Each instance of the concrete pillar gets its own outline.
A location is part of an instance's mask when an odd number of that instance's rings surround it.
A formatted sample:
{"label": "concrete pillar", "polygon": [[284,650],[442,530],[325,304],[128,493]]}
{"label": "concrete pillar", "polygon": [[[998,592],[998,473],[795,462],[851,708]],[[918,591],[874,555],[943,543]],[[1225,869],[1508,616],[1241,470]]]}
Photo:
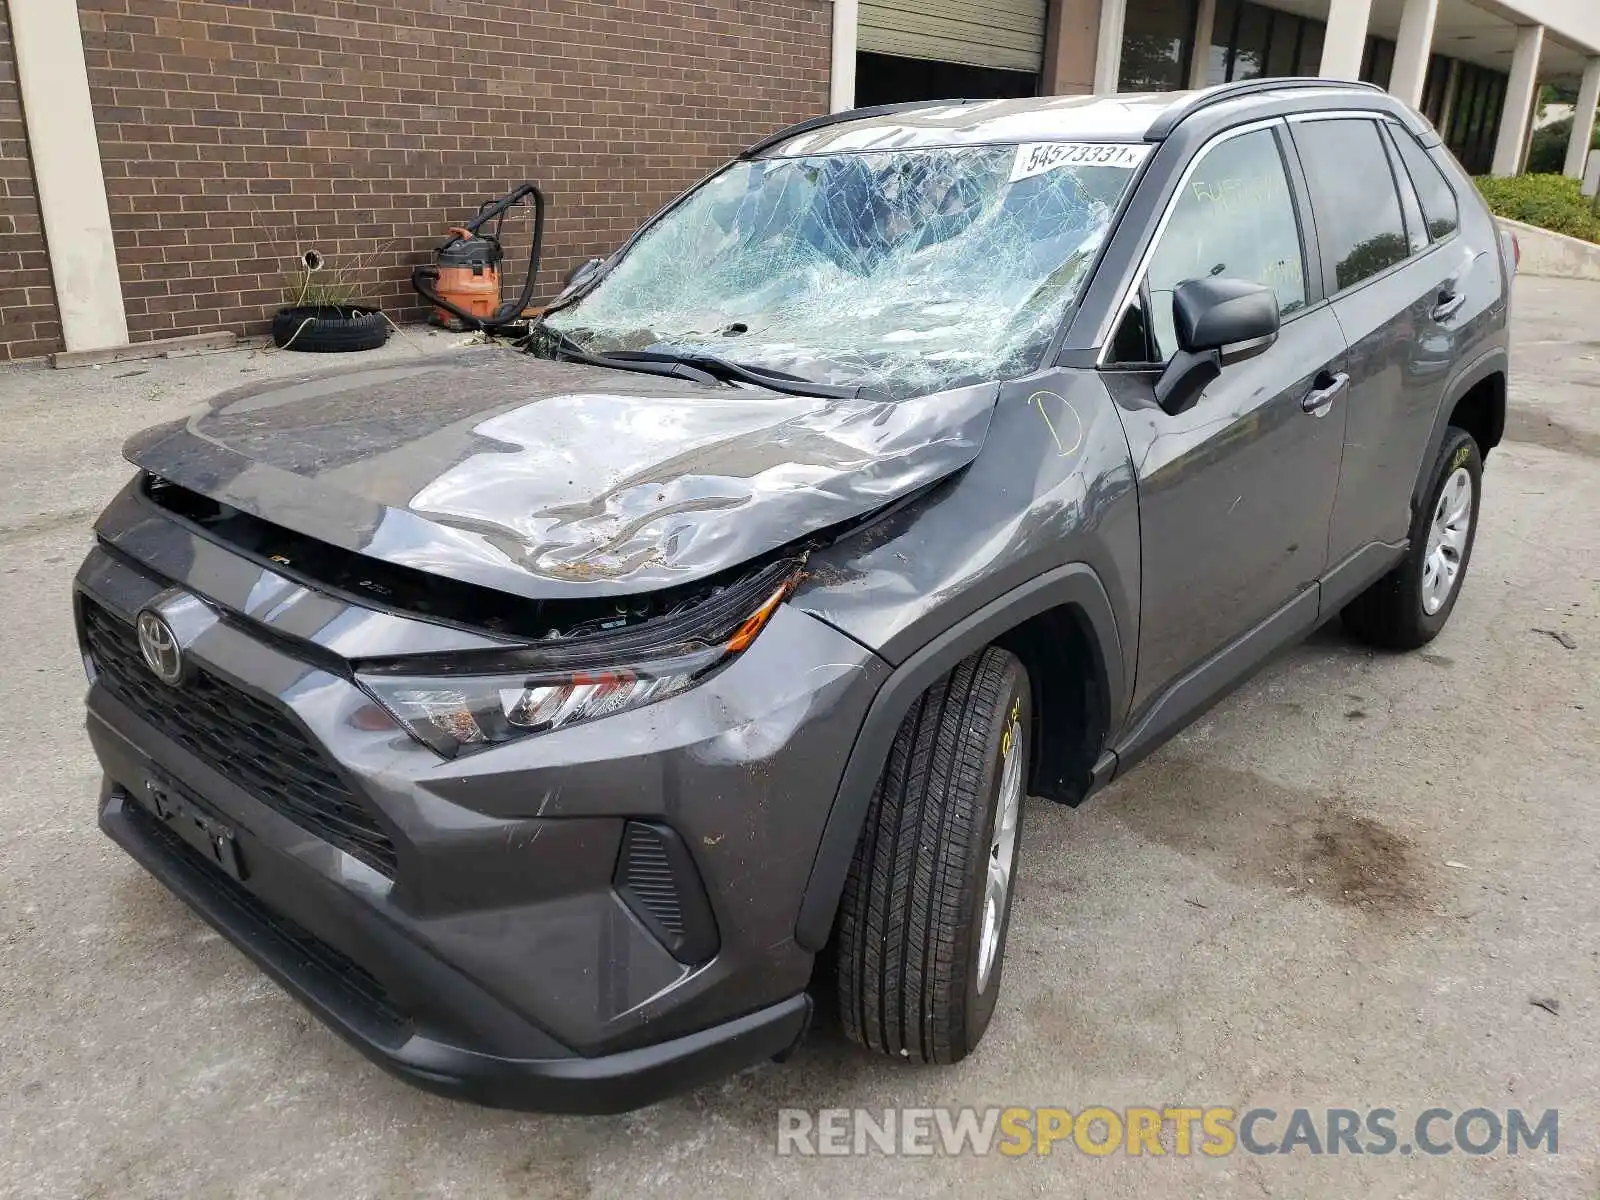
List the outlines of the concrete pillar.
{"label": "concrete pillar", "polygon": [[1491,169],[1494,176],[1512,176],[1518,173],[1521,162],[1537,89],[1537,77],[1544,33],[1543,25],[1527,25],[1518,28],[1504,104]]}
{"label": "concrete pillar", "polygon": [[1371,0],[1329,0],[1329,14],[1325,33],[1319,73],[1320,77],[1349,80],[1359,79],[1370,15]]}
{"label": "concrete pillar", "polygon": [[1127,0],[1102,0],[1100,7],[1099,25],[1094,72],[1094,93],[1099,94],[1111,94],[1117,91],[1120,72],[1121,53]]}
{"label": "concrete pillar", "polygon": [[1216,0],[1200,0],[1197,7],[1193,47],[1189,72],[1188,87],[1197,89],[1207,86],[1210,47],[1213,39],[1216,10]]}
{"label": "concrete pillar", "polygon": [[1597,103],[1600,99],[1600,57],[1592,57],[1587,61],[1574,111],[1572,131],[1564,166],[1564,175],[1582,180],[1590,146]]}
{"label": "concrete pillar", "polygon": [[843,112],[855,107],[857,41],[859,21],[859,0],[834,0],[832,18],[830,81],[830,112]]}
{"label": "concrete pillar", "polygon": [[1041,95],[1066,95],[1089,94],[1095,90],[1095,71],[1101,12],[1101,0],[1049,0],[1040,87]]}
{"label": "concrete pillar", "polygon": [[1389,89],[1391,93],[1413,108],[1420,107],[1431,49],[1438,0],[1405,0],[1398,33]]}
{"label": "concrete pillar", "polygon": [[127,345],[128,331],[76,4],[58,0],[9,0],[10,23],[19,87],[35,181],[65,345],[68,352]]}

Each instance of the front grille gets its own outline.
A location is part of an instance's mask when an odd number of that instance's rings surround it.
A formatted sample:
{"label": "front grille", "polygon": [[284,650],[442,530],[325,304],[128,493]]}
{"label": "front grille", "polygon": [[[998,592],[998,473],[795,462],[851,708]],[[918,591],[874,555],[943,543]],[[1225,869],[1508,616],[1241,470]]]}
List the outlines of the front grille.
{"label": "front grille", "polygon": [[395,1004],[382,983],[353,960],[290,919],[265,905],[242,885],[217,869],[160,821],[149,816],[142,807],[130,799],[125,801],[125,811],[138,828],[169,854],[196,864],[210,891],[238,909],[260,933],[275,939],[286,953],[276,956],[297,980],[305,983],[308,973],[318,976],[323,994],[336,990],[347,1006],[359,1011],[392,1045],[404,1042],[409,1020]]}
{"label": "front grille", "polygon": [[97,681],[145,721],[192,752],[207,765],[281,815],[393,879],[396,863],[394,845],[312,742],[282,710],[201,669],[176,688],[160,682],[142,660],[133,627],[86,598],[82,602],[86,643],[97,673]]}

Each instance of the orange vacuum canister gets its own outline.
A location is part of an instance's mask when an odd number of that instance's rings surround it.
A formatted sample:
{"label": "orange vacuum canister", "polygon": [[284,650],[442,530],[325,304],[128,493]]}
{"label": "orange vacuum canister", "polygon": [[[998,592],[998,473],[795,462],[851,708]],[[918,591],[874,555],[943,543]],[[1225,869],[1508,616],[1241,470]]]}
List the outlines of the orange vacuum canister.
{"label": "orange vacuum canister", "polygon": [[[485,203],[474,218],[450,230],[450,239],[435,250],[434,261],[413,267],[412,284],[417,293],[433,306],[432,321],[452,330],[479,330],[492,334],[524,327],[535,288],[541,257],[546,201],[540,187],[529,181],[498,200]],[[507,212],[526,200],[530,201],[533,209],[527,272],[518,295],[504,302],[501,295],[501,270],[505,255],[500,235]],[[491,222],[493,233],[478,232]]]}
{"label": "orange vacuum canister", "polygon": [[[497,238],[476,236],[465,228],[453,228],[449,232],[457,238],[439,250],[437,256],[438,277],[436,287],[439,297],[484,322],[493,318],[501,303],[500,266],[503,259],[503,250]],[[436,307],[432,315],[433,323],[458,332],[468,326],[460,318],[443,308]]]}

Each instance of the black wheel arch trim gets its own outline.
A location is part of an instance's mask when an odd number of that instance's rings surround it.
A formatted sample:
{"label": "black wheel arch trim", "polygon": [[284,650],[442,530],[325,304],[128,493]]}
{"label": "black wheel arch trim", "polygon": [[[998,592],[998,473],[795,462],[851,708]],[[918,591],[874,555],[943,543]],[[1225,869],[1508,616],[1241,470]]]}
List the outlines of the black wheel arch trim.
{"label": "black wheel arch trim", "polygon": [[[1509,379],[1509,354],[1505,347],[1495,347],[1477,358],[1459,372],[1445,388],[1426,450],[1420,463],[1412,494],[1412,513],[1421,502],[1429,482],[1432,469],[1449,427],[1451,417],[1458,403],[1471,389],[1487,378],[1497,373]],[[1490,447],[1480,447],[1480,452],[1485,458]]]}
{"label": "black wheel arch trim", "polygon": [[883,683],[872,702],[853,745],[823,831],[797,918],[796,942],[814,953],[826,946],[873,791],[898,728],[917,697],[955,665],[1029,619],[1064,605],[1079,609],[1090,627],[1111,715],[1115,718],[1126,710],[1126,682],[1121,641],[1109,596],[1094,568],[1079,562],[1051,569],[991,601],[906,657]]}

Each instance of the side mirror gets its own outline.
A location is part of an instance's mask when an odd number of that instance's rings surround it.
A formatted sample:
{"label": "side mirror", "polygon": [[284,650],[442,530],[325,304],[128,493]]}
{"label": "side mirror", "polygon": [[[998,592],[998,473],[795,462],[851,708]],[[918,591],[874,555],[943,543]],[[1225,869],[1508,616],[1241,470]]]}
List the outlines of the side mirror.
{"label": "side mirror", "polygon": [[1155,386],[1155,396],[1163,411],[1174,416],[1192,407],[1207,386],[1219,376],[1223,367],[1261,354],[1275,342],[1282,323],[1275,292],[1267,287],[1240,279],[1207,277],[1182,282],[1173,291],[1174,327],[1179,348]]}
{"label": "side mirror", "polygon": [[605,260],[600,258],[592,258],[571,268],[565,275],[562,282],[562,294],[569,292],[589,281],[603,265]]}

